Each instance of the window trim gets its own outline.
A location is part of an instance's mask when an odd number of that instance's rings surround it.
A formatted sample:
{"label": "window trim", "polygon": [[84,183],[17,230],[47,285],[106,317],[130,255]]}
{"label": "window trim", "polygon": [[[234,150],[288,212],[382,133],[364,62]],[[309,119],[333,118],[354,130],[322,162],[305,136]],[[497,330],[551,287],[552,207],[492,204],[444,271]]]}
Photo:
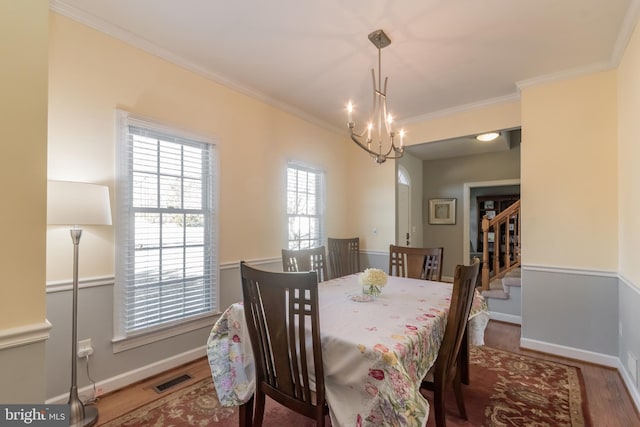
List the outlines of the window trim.
{"label": "window trim", "polygon": [[284,170],[284,202],[285,216],[284,239],[284,248],[289,248],[289,226],[288,222],[289,218],[288,207],[287,203],[288,197],[288,168],[294,168],[318,174],[320,177],[320,187],[318,196],[319,206],[320,228],[320,234],[319,238],[320,242],[320,246],[325,245],[327,241],[326,220],[326,182],[327,184],[326,172],[323,168],[310,164],[295,160],[287,160]]}
{"label": "window trim", "polygon": [[[181,319],[165,324],[158,325],[139,332],[125,332],[123,320],[124,312],[123,295],[124,289],[116,278],[114,285],[114,313],[113,326],[114,336],[112,340],[114,353],[145,345],[171,337],[206,327],[210,327],[214,318],[220,314],[220,274],[219,241],[220,230],[219,217],[219,175],[220,169],[219,158],[216,141],[209,137],[164,124],[152,119],[123,110],[116,109],[116,157],[117,181],[116,189],[121,184],[123,177],[128,176],[128,169],[123,168],[119,157],[122,144],[128,139],[128,130],[130,125],[151,129],[158,132],[172,135],[177,137],[209,144],[212,150],[211,191],[212,234],[210,238],[213,251],[213,263],[211,275],[214,280],[212,292],[212,307],[210,312],[186,319]],[[116,213],[116,223],[120,219]],[[116,242],[116,250],[121,250]],[[116,262],[118,262],[118,253],[116,253]],[[132,183],[126,183],[129,187]]]}

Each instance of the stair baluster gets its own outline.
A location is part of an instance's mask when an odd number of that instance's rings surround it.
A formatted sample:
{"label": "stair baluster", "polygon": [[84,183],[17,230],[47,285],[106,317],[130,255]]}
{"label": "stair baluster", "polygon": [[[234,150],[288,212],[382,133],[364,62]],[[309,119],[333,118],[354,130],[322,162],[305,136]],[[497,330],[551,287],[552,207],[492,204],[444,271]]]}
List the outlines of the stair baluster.
{"label": "stair baluster", "polygon": [[[500,278],[510,271],[520,266],[521,260],[520,240],[521,223],[520,218],[521,214],[520,199],[490,220],[485,215],[482,219],[483,243],[482,272],[482,290],[489,290],[489,283],[491,279]],[[489,258],[489,232],[494,233],[494,249],[493,266],[490,265]],[[500,259],[502,244],[503,229],[504,231],[504,259]],[[511,230],[510,224],[513,224],[513,230]]]}

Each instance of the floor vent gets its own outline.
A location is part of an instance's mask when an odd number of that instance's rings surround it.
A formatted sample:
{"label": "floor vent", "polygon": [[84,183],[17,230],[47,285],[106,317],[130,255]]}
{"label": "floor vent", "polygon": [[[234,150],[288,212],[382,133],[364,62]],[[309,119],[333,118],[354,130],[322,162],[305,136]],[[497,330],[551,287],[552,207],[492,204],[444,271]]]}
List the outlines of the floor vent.
{"label": "floor vent", "polygon": [[162,393],[168,389],[177,385],[185,381],[192,379],[193,377],[187,374],[184,374],[164,382],[153,387],[154,390],[158,393]]}

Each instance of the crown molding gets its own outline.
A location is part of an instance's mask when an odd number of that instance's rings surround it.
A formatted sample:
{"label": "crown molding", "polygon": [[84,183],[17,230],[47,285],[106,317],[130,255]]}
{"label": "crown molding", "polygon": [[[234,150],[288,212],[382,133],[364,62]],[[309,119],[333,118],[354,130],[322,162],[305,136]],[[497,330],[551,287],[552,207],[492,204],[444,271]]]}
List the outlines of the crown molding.
{"label": "crown molding", "polygon": [[596,63],[584,67],[580,67],[548,74],[529,79],[516,82],[516,85],[519,91],[536,86],[554,82],[578,77],[599,72],[610,70],[615,68],[617,66],[610,60]]}
{"label": "crown molding", "polygon": [[[115,38],[203,77],[228,88],[286,112],[334,133],[342,134],[341,128],[318,118],[300,109],[257,90],[242,84],[229,78],[206,69],[136,35],[127,30],[109,23],[68,4],[63,0],[50,0],[50,9],[53,11]],[[619,64],[640,16],[640,0],[631,0],[611,55],[609,60],[596,63],[583,67],[566,70],[516,82],[517,91],[507,95],[453,107],[401,120],[400,124],[411,124],[443,117],[450,115],[487,107],[498,104],[520,100],[520,90],[539,85],[572,78],[616,68]]]}
{"label": "crown molding", "polygon": [[411,124],[435,119],[458,113],[470,111],[510,102],[519,101],[520,99],[520,92],[515,92],[503,96],[497,97],[453,107],[412,117],[398,122],[402,124]]}
{"label": "crown molding", "polygon": [[613,50],[611,55],[610,62],[616,67],[618,67],[624,55],[626,49],[633,33],[639,18],[640,18],[640,0],[631,0],[623,21]]}
{"label": "crown molding", "polygon": [[609,60],[587,65],[589,66],[575,68],[516,82],[516,84],[519,90],[553,82],[609,70],[617,68],[622,60],[623,56],[640,16],[640,0],[631,0],[621,26]]}
{"label": "crown molding", "polygon": [[169,62],[237,92],[293,115],[334,133],[341,133],[341,129],[318,118],[298,108],[224,76],[213,72],[141,37],[135,35],[126,29],[119,27],[68,4],[63,0],[50,0],[49,5],[51,10],[66,17],[110,36],[123,42]]}

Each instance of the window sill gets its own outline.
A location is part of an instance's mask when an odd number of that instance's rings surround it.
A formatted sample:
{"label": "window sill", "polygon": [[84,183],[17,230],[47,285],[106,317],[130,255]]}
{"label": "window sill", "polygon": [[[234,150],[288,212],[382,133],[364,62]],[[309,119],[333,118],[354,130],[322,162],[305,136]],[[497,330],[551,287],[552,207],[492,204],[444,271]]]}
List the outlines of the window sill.
{"label": "window sill", "polygon": [[212,313],[205,316],[165,328],[127,337],[115,337],[112,341],[114,354],[150,344],[162,340],[189,332],[206,327],[212,327],[214,323],[214,319],[221,313]]}

